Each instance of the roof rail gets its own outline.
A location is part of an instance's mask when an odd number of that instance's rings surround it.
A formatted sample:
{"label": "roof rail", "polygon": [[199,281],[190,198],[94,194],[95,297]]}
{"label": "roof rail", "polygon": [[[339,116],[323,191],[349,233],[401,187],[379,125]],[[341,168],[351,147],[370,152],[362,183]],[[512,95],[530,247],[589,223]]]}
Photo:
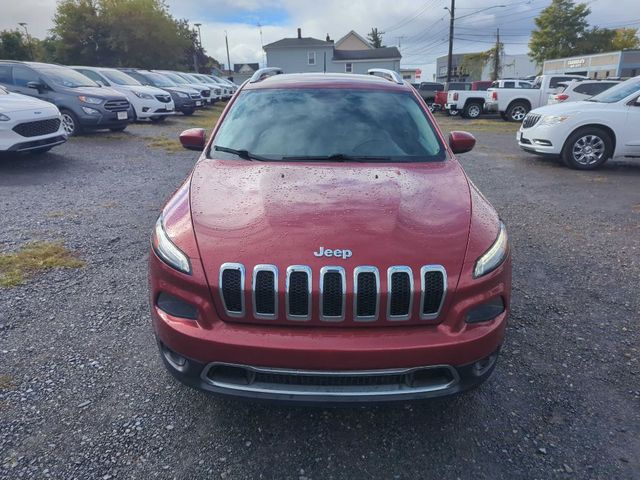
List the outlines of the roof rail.
{"label": "roof rail", "polygon": [[252,76],[249,81],[251,83],[255,83],[260,81],[267,77],[280,74],[283,74],[283,70],[278,67],[268,67],[266,68],[262,68],[257,70]]}
{"label": "roof rail", "polygon": [[404,81],[399,73],[393,70],[377,68],[373,68],[368,70],[368,74],[371,75],[379,74],[383,77],[398,84],[403,85]]}

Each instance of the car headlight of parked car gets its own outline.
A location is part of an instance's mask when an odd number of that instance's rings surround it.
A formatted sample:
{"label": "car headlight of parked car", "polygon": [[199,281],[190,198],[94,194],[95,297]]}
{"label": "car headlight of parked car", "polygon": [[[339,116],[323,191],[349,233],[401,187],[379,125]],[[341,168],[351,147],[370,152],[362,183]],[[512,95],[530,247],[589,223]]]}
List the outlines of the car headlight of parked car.
{"label": "car headlight of parked car", "polygon": [[86,96],[83,95],[78,97],[81,102],[91,104],[97,104],[95,105],[102,103],[103,101],[101,98]]}
{"label": "car headlight of parked car", "polygon": [[139,98],[146,99],[152,99],[155,98],[151,95],[147,93],[141,92],[134,92],[136,91],[132,92]]}
{"label": "car headlight of parked car", "polygon": [[496,269],[503,262],[507,255],[508,251],[508,240],[505,226],[501,221],[498,235],[492,246],[476,261],[473,277],[477,278],[487,274]]}
{"label": "car headlight of parked car", "polygon": [[191,274],[190,262],[187,257],[170,239],[164,229],[162,214],[157,220],[152,241],[153,248],[157,255],[166,263],[173,268],[187,274]]}
{"label": "car headlight of parked car", "polygon": [[0,121],[9,121],[10,119],[10,117],[4,114],[0,114]]}
{"label": "car headlight of parked car", "polygon": [[550,115],[546,115],[540,120],[539,125],[550,126],[555,125],[564,121],[568,119],[570,117],[568,116]]}

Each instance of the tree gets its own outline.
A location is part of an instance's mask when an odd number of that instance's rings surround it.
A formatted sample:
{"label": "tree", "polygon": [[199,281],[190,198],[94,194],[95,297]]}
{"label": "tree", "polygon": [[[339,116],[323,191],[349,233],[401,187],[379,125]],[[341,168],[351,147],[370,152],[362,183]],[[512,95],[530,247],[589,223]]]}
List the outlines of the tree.
{"label": "tree", "polygon": [[490,58],[490,54],[487,50],[486,52],[482,52],[466,54],[464,55],[460,64],[460,70],[473,78],[481,78],[484,69]]}
{"label": "tree", "polygon": [[587,18],[591,11],[586,4],[576,4],[571,0],[552,0],[551,5],[543,10],[535,20],[536,28],[532,32],[529,47],[530,51],[529,56],[540,65],[547,59],[566,57],[576,54],[578,42],[586,33],[588,26]]}
{"label": "tree", "polygon": [[4,30],[0,32],[0,58],[14,60],[31,60],[28,43],[20,31],[14,30]]}
{"label": "tree", "polygon": [[375,26],[368,35],[368,39],[373,47],[375,48],[379,48],[383,47],[382,40],[382,36],[384,32],[380,32]]}
{"label": "tree", "polygon": [[584,32],[582,36],[576,43],[574,55],[578,55],[600,53],[611,51],[613,50],[612,44],[615,34],[614,30],[603,28],[593,27]]}
{"label": "tree", "polygon": [[638,29],[632,28],[619,28],[615,30],[615,35],[612,41],[612,50],[617,51],[617,50],[630,49],[640,48],[640,40],[638,37]]}

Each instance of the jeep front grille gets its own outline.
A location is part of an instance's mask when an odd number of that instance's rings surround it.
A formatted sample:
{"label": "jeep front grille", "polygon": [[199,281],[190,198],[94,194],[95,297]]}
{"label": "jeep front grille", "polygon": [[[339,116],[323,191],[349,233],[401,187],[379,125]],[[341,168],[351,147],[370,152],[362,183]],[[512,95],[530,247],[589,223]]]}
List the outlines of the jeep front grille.
{"label": "jeep front grille", "polygon": [[[415,316],[422,320],[434,320],[439,317],[446,297],[447,285],[446,269],[439,265],[429,265],[421,267],[419,280],[414,278],[414,271],[409,266],[393,266],[388,268],[386,274],[386,288],[383,292],[378,267],[360,266],[355,268],[352,273],[339,266],[325,266],[320,269],[316,279],[309,265],[293,265],[286,268],[283,293],[279,294],[279,270],[275,265],[263,264],[254,266],[250,281],[245,281],[245,266],[238,263],[226,263],[221,266],[219,274],[219,292],[225,314],[229,317],[248,320],[270,320],[285,319],[289,321],[304,322],[312,319],[315,305],[315,315],[322,322],[343,322],[348,318],[355,322],[374,322],[380,319],[380,303],[384,301],[383,315],[388,322],[408,321],[414,317],[414,302],[419,302],[419,309]],[[245,308],[245,297],[249,293],[252,307],[247,312]],[[279,311],[279,303],[284,300],[284,313]]]}

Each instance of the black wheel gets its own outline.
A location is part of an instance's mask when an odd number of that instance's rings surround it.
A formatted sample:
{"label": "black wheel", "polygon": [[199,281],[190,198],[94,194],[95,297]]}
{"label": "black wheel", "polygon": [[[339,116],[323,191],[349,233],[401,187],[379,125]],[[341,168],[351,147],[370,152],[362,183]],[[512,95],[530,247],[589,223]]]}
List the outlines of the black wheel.
{"label": "black wheel", "polygon": [[529,106],[525,103],[521,102],[515,102],[509,106],[506,112],[506,116],[508,121],[515,122],[522,122],[522,121],[530,110]]}
{"label": "black wheel", "polygon": [[82,133],[82,128],[76,115],[72,111],[65,109],[61,109],[62,120],[62,124],[66,134],[69,136],[73,136]]}
{"label": "black wheel", "polygon": [[471,102],[466,104],[462,113],[463,117],[471,119],[476,119],[481,115],[482,111],[482,104],[475,102]]}
{"label": "black wheel", "polygon": [[54,147],[50,146],[49,147],[45,147],[34,149],[29,151],[30,154],[34,155],[38,155],[43,154],[49,151]]}
{"label": "black wheel", "polygon": [[186,109],[188,110],[183,110],[182,113],[186,116],[192,116],[195,111],[195,109]]}
{"label": "black wheel", "polygon": [[167,116],[161,116],[157,117],[151,117],[150,119],[152,123],[161,123],[165,121],[166,117]]}
{"label": "black wheel", "polygon": [[592,170],[600,167],[613,155],[613,141],[610,135],[605,130],[595,127],[586,127],[574,132],[566,141],[562,151],[562,158],[564,162],[569,168],[581,170]]}
{"label": "black wheel", "polygon": [[120,132],[124,131],[127,127],[127,125],[125,125],[123,126],[110,128],[111,131],[114,132]]}

